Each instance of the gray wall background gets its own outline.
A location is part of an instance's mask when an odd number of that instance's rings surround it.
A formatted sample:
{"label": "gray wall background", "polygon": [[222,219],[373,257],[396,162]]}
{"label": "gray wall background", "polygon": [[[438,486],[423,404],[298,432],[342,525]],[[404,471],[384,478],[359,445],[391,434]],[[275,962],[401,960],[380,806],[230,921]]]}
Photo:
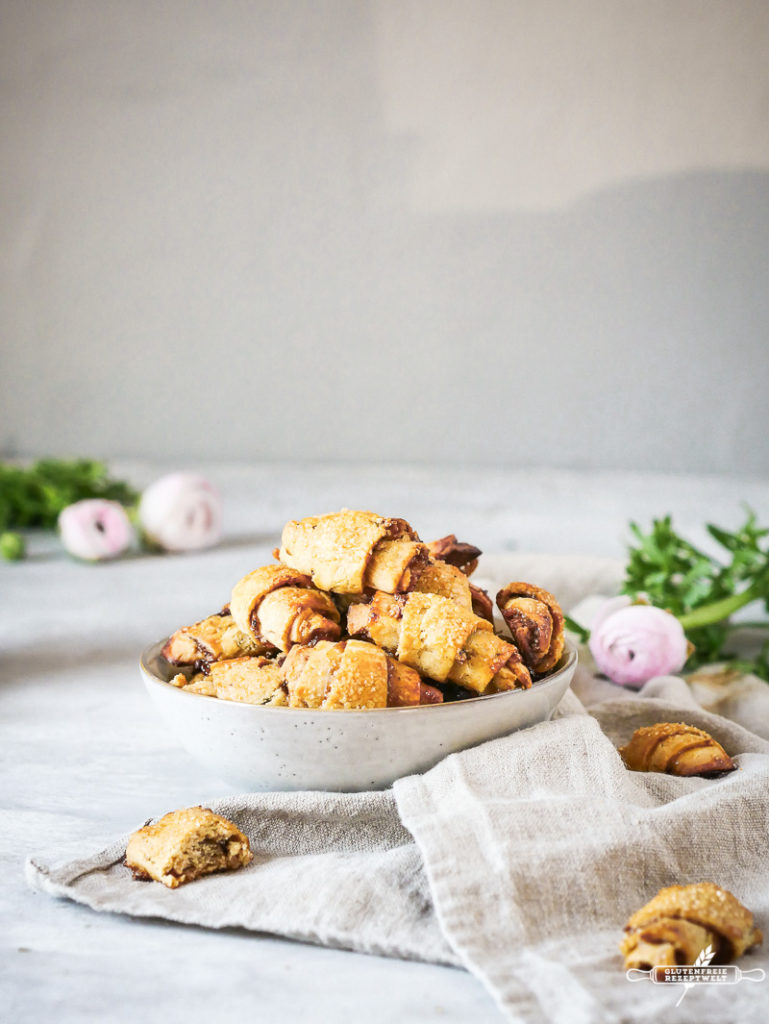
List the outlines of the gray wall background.
{"label": "gray wall background", "polygon": [[0,326],[1,352],[0,450],[6,455],[77,454],[203,459],[344,459],[769,473],[769,5],[762,0],[503,2],[497,0],[329,0],[302,2],[219,0],[0,0]]}

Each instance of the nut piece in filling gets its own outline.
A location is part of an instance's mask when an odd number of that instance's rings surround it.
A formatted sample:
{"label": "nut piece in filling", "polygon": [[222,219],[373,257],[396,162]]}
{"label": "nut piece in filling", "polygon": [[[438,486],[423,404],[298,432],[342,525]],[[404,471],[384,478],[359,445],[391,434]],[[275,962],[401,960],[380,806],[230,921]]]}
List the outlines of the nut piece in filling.
{"label": "nut piece in filling", "polygon": [[139,829],[129,838],[124,862],[137,880],[157,880],[171,889],[208,874],[246,866],[253,858],[248,839],[232,822],[202,806],[169,812],[156,822]]}

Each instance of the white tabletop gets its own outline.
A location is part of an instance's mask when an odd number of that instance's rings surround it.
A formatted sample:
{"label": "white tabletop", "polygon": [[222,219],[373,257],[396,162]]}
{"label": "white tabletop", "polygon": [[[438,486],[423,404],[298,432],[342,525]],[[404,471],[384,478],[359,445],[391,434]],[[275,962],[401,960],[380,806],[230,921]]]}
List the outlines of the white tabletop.
{"label": "white tabletop", "polygon": [[[744,500],[769,522],[769,481],[543,471],[255,465],[202,467],[221,489],[225,501],[226,537],[216,550],[181,556],[140,556],[102,565],[82,565],[67,559],[52,536],[33,536],[27,561],[0,565],[0,755],[2,771],[0,1004],[13,1022],[178,1021],[194,1024],[238,1017],[277,1024],[346,1022],[356,1015],[370,1022],[492,1022],[503,1018],[479,982],[465,971],[319,948],[236,930],[221,932],[104,914],[27,890],[22,863],[28,853],[92,837],[94,843],[141,824],[148,816],[224,796],[231,788],[199,767],[159,722],[140,682],[136,659],[144,645],[222,606],[234,582],[250,569],[269,560],[285,519],[353,506],[406,517],[425,539],[451,532],[489,551],[516,550],[622,557],[630,516],[643,523],[668,511],[693,540],[702,541],[704,520],[737,525]],[[141,487],[161,472],[161,467],[126,463],[112,466]]]}

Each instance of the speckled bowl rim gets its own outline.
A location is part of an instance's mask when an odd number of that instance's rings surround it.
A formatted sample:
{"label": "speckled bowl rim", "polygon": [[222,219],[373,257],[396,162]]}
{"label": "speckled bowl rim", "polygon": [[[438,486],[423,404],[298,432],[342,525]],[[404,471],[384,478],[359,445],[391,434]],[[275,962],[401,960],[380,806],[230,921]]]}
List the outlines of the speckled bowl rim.
{"label": "speckled bowl rim", "polygon": [[[142,653],[139,661],[141,672],[147,681],[173,691],[182,699],[192,699],[241,708],[244,714],[257,712],[262,714],[317,715],[320,721],[328,721],[328,715],[361,716],[418,713],[449,713],[453,708],[471,706],[483,702],[517,699],[525,701],[525,695],[556,687],[564,675],[575,671],[578,658],[576,645],[567,637],[559,667],[527,689],[517,689],[455,701],[425,705],[387,708],[353,709],[320,709],[251,704],[219,698],[197,693],[192,693],[171,685],[169,681],[158,675],[149,663],[162,656],[161,652],[169,637],[149,645]],[[170,669],[176,668],[166,661]]]}

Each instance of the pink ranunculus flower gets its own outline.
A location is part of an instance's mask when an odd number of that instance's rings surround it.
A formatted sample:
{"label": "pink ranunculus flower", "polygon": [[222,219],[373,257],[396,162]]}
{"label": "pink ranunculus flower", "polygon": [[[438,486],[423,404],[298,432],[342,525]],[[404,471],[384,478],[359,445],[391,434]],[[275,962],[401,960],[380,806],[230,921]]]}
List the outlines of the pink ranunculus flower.
{"label": "pink ranunculus flower", "polygon": [[210,547],[217,543],[221,536],[222,509],[220,495],[204,476],[187,472],[176,472],[162,477],[149,486],[142,494],[138,511],[139,521],[143,532],[150,542],[168,551],[178,552]]}
{"label": "pink ranunculus flower", "polygon": [[676,673],[683,667],[688,655],[688,644],[683,628],[677,619],[668,612],[647,604],[628,604],[620,599],[614,599],[612,608],[606,608],[606,615],[599,609],[589,640],[589,647],[598,669],[614,682],[622,686],[639,687],[652,677]]}
{"label": "pink ranunculus flower", "polygon": [[119,556],[131,545],[134,535],[131,523],[124,507],[116,501],[101,499],[86,499],[71,504],[62,510],[58,518],[58,526],[62,544],[69,553],[84,560],[95,561],[107,560]]}

